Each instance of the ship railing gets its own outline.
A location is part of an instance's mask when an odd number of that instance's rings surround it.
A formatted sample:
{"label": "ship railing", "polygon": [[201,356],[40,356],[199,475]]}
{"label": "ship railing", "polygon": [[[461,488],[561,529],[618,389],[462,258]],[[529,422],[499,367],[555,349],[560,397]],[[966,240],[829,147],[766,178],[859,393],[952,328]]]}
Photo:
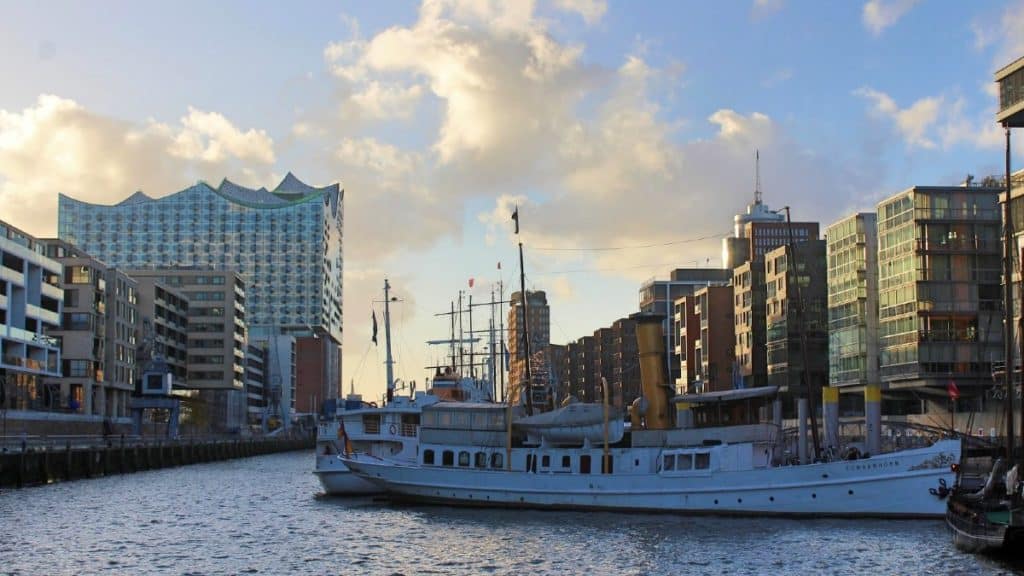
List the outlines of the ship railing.
{"label": "ship railing", "polygon": [[401,436],[406,437],[417,437],[417,425],[410,423],[402,423],[400,432]]}
{"label": "ship railing", "polygon": [[380,434],[380,421],[373,419],[368,419],[363,421],[363,430],[365,434],[378,435]]}

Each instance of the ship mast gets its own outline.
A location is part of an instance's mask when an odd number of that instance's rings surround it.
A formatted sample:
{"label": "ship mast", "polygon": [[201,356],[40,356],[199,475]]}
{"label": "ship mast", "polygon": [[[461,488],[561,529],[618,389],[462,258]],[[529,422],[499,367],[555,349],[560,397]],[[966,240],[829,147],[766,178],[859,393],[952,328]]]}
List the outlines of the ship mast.
{"label": "ship mast", "polygon": [[521,294],[521,305],[523,316],[523,339],[524,367],[526,387],[526,406],[527,416],[531,416],[533,412],[532,385],[530,339],[528,308],[528,299],[525,284],[525,276],[523,250],[523,246],[519,230],[519,222],[518,205],[516,207],[512,217],[515,223],[515,234],[519,239],[518,244],[519,254]]}
{"label": "ship mast", "polygon": [[392,353],[389,306],[391,299],[389,294],[390,286],[388,281],[385,277],[384,290],[384,317],[385,329],[386,349],[387,403],[391,403],[393,399],[395,385],[394,381],[393,368],[394,361]]}
{"label": "ship mast", "polygon": [[1006,448],[1008,462],[1014,458],[1014,411],[1013,407],[1014,395],[1013,379],[1014,365],[1013,327],[1014,318],[1013,313],[1012,285],[1013,261],[1013,224],[1011,206],[1011,162],[1010,129],[1009,124],[1004,122],[1004,126],[1006,137],[1006,195],[1003,208],[1004,248],[1003,260],[1004,274],[1004,305],[1005,309],[1004,334],[1004,378],[1005,392]]}

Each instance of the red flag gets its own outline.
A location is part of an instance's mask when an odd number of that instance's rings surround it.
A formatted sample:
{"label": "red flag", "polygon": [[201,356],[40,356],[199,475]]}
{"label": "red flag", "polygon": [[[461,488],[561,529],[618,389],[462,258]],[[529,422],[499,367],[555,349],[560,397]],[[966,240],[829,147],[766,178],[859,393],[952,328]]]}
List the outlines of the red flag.
{"label": "red flag", "polygon": [[474,285],[474,278],[470,277],[472,278],[469,278],[468,283],[469,288],[472,288]]}
{"label": "red flag", "polygon": [[960,396],[960,391],[954,380],[950,380],[949,384],[947,386],[947,390],[949,397],[953,400],[957,400]]}

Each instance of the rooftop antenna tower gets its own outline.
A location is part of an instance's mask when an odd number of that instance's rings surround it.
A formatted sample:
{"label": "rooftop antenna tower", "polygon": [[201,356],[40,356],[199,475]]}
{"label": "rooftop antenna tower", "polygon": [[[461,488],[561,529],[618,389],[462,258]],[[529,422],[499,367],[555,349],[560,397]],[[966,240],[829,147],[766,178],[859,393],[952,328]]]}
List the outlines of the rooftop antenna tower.
{"label": "rooftop antenna tower", "polygon": [[759,165],[759,149],[756,149],[755,154],[755,204],[761,204],[762,200],[761,183]]}

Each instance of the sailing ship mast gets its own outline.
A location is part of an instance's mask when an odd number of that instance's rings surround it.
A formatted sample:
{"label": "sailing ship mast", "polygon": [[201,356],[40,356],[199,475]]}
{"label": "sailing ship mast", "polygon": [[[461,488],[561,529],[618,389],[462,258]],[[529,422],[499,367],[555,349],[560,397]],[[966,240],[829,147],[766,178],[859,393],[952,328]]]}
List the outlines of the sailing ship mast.
{"label": "sailing ship mast", "polygon": [[391,299],[389,294],[390,286],[388,281],[385,277],[384,290],[384,321],[385,325],[386,357],[387,393],[386,401],[390,404],[393,400],[395,385],[393,371],[393,366],[394,362],[392,352],[390,322],[390,315],[389,306]]}
{"label": "sailing ship mast", "polygon": [[525,276],[523,250],[523,244],[520,236],[518,204],[512,216],[515,223],[515,233],[518,239],[519,259],[520,268],[521,302],[523,317],[523,332],[524,374],[526,385],[526,406],[527,416],[531,416],[533,412],[530,336],[527,292],[525,286]]}

